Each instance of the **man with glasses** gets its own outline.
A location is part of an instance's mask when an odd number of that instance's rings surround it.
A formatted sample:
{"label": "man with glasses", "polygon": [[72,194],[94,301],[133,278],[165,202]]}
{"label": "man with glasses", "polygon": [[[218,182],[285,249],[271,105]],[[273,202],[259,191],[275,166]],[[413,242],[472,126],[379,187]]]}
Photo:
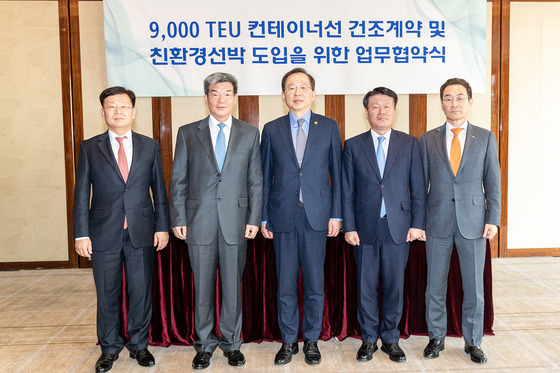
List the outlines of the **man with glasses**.
{"label": "man with glasses", "polygon": [[[199,339],[193,344],[197,353],[192,362],[193,369],[203,369],[208,367],[214,350],[219,346],[231,366],[244,366],[245,358],[241,351],[242,304],[241,281],[246,259],[247,240],[256,237],[261,219],[262,201],[262,175],[258,129],[233,117],[232,112],[236,104],[238,84],[235,76],[225,73],[213,73],[204,80],[205,102],[210,112],[209,116],[199,121],[180,127],[178,132],[170,187],[171,203],[171,222],[175,236],[186,241],[194,278],[195,292],[195,329]],[[219,264],[222,294],[220,316],[220,339],[213,332],[215,325],[216,273]]]}
{"label": "man with glasses", "polygon": [[302,330],[306,363],[313,365],[321,363],[321,355],[317,344],[321,331],[324,303],[324,268],[326,238],[338,236],[342,216],[341,199],[341,139],[337,124],[334,120],[311,112],[310,107],[315,98],[315,80],[303,68],[296,68],[285,74],[282,80],[282,97],[289,110],[288,114],[266,124],[263,130],[261,148],[264,180],[262,230],[264,237],[273,240],[276,261],[278,318],[283,343],[275,358],[275,365],[287,364],[298,351],[299,312],[298,307],[298,279],[301,267],[303,281],[303,314]]}
{"label": "man with glasses", "polygon": [[120,326],[123,262],[125,267],[128,302],[127,325],[130,340],[125,344],[131,355],[142,366],[153,366],[156,360],[148,350],[148,336],[152,310],[152,274],[155,247],[158,251],[166,247],[169,237],[169,208],[158,142],[130,130],[136,115],[134,92],[121,87],[112,87],[104,90],[100,95],[101,115],[108,127],[107,132],[80,143],[80,149],[76,171],[73,210],[73,233],[76,251],[80,256],[91,258],[94,279],[97,292],[97,334],[102,353],[95,366],[96,373],[110,371],[124,345],[123,339],[119,334]]}
{"label": "man with glasses", "polygon": [[463,289],[462,329],[466,352],[474,363],[484,363],[488,360],[480,347],[483,335],[484,305],[483,277],[486,249],[486,240],[495,237],[500,220],[500,172],[496,139],[493,133],[468,122],[467,118],[473,103],[471,86],[464,79],[453,78],[446,81],[440,88],[441,106],[447,120],[445,124],[422,135],[420,139],[420,148],[423,160],[427,192],[426,237],[426,249],[428,272],[425,298],[426,304],[426,317],[430,341],[424,351],[424,358],[437,358],[445,346],[444,340],[447,330],[446,295],[450,259],[454,244],[459,258]]}

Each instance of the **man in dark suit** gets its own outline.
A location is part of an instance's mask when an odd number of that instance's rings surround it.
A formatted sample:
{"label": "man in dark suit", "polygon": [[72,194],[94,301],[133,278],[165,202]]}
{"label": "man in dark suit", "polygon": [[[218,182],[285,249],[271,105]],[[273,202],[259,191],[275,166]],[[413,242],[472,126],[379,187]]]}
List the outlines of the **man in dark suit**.
{"label": "man in dark suit", "polygon": [[[204,80],[205,101],[211,114],[202,120],[180,127],[178,133],[171,182],[171,219],[174,235],[187,242],[194,279],[196,301],[195,326],[199,338],[194,345],[197,353],[192,363],[193,369],[203,369],[209,366],[213,351],[219,345],[231,366],[243,366],[246,359],[240,351],[241,344],[242,310],[241,279],[245,265],[247,240],[255,238],[261,220],[262,200],[262,172],[259,145],[259,130],[249,124],[232,117],[231,113],[236,103],[238,85],[235,76],[225,73],[213,73]],[[222,294],[222,304],[220,312],[220,338],[214,335],[215,293],[216,271],[219,263]]]}
{"label": "man in dark suit", "polygon": [[97,334],[102,353],[96,364],[96,372],[105,372],[111,369],[124,345],[120,331],[120,299],[122,292],[122,268],[124,262],[125,268],[129,310],[127,316],[129,340],[126,344],[131,358],[135,358],[141,366],[153,366],[155,362],[153,355],[147,350],[149,329],[152,311],[152,273],[155,247],[159,251],[167,245],[169,237],[169,208],[161,158],[157,141],[131,131],[131,127],[136,115],[134,92],[121,87],[110,87],[100,94],[101,114],[107,125],[109,131],[81,142],[76,172],[73,211],[73,232],[76,252],[81,256],[91,258],[94,278],[97,291]]}
{"label": "man in dark suit", "polygon": [[[357,266],[358,300],[358,319],[362,334],[362,344],[356,356],[358,361],[369,361],[377,348],[377,340],[380,334],[382,342],[381,350],[388,354],[392,361],[403,362],[407,359],[398,344],[400,336],[398,325],[402,316],[403,304],[404,274],[408,258],[409,242],[422,237],[425,221],[425,187],[422,163],[417,138],[392,129],[398,97],[394,91],[384,87],[378,87],[364,95],[363,104],[371,130],[347,140],[344,145],[342,190],[345,239],[349,244],[355,246],[355,258]],[[381,279],[383,320],[379,323],[378,290]]]}
{"label": "man in dark suit", "polygon": [[320,364],[321,356],[317,343],[321,331],[324,302],[324,268],[326,238],[338,236],[342,218],[340,181],[341,175],[341,139],[337,124],[334,120],[311,112],[310,107],[315,98],[315,81],[303,68],[296,68],[285,74],[282,80],[282,97],[289,110],[289,114],[267,123],[264,127],[261,144],[264,183],[263,194],[263,220],[262,231],[265,238],[273,238],[276,262],[278,313],[278,317],[283,343],[275,358],[275,365],[287,364],[298,351],[298,339],[299,321],[297,285],[300,267],[303,280],[303,301],[304,313],[302,326],[305,360],[307,364]]}
{"label": "man in dark suit", "polygon": [[467,119],[472,103],[472,89],[464,79],[453,78],[445,82],[440,89],[441,106],[448,120],[445,124],[422,135],[420,139],[420,149],[422,154],[427,188],[426,247],[428,274],[426,294],[426,316],[430,341],[424,351],[425,358],[437,358],[445,346],[444,341],[447,329],[446,299],[449,264],[454,244],[457,250],[460,264],[463,288],[462,328],[466,351],[474,363],[485,363],[487,359],[480,347],[483,333],[484,300],[483,277],[486,249],[486,239],[493,239],[500,221],[500,171],[496,138],[492,132],[470,124]]}

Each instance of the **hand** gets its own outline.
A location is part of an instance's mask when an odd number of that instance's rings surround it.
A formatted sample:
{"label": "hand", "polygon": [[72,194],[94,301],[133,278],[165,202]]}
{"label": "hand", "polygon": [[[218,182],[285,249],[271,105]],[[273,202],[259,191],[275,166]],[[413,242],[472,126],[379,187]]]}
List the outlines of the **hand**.
{"label": "hand", "polygon": [[92,250],[92,245],[91,240],[89,238],[85,239],[75,240],[75,251],[76,251],[78,255],[83,256],[81,257],[91,258]]}
{"label": "hand", "polygon": [[484,228],[483,237],[484,238],[486,238],[490,240],[497,234],[498,229],[496,225],[488,224],[486,224]]}
{"label": "hand", "polygon": [[426,241],[426,234],[425,230],[422,230],[422,235],[419,237],[418,238],[419,241]]}
{"label": "hand", "polygon": [[251,225],[247,224],[246,227],[245,234],[245,238],[250,239],[254,239],[259,229],[258,226],[254,225]]}
{"label": "hand", "polygon": [[159,251],[166,247],[169,240],[169,233],[167,232],[155,232],[154,237],[154,242],[153,246],[156,247],[156,251]]}
{"label": "hand", "polygon": [[177,227],[173,227],[172,230],[175,236],[180,239],[182,240],[186,240],[187,232],[187,227],[185,226],[179,226]]}
{"label": "hand", "polygon": [[345,233],[345,236],[344,236],[347,243],[353,246],[356,246],[360,244],[360,241],[359,236],[356,231],[353,231]]}
{"label": "hand", "polygon": [[330,219],[328,225],[328,237],[335,237],[339,234],[341,226],[341,222],[338,222],[340,221],[334,219]]}
{"label": "hand", "polygon": [[273,232],[270,231],[266,229],[266,224],[263,224],[261,227],[261,231],[263,235],[266,239],[272,239],[273,237]]}
{"label": "hand", "polygon": [[423,236],[424,238],[425,233],[423,230],[415,228],[410,228],[407,235],[406,242],[411,242],[417,239],[422,239]]}

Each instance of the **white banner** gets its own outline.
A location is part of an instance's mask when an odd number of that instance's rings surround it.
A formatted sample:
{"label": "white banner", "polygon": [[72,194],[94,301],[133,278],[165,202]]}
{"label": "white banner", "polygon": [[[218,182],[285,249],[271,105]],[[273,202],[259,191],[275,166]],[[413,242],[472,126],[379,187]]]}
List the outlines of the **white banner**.
{"label": "white banner", "polygon": [[450,77],[460,77],[469,81],[475,92],[484,92],[486,71],[486,0],[374,0],[330,1],[308,0],[260,1],[240,0],[236,1],[134,0],[104,0],[106,56],[109,85],[122,85],[135,91],[138,96],[203,96],[203,79],[213,72],[222,71],[234,74],[239,82],[239,95],[277,95],[281,93],[280,80],[285,73],[295,67],[303,67],[316,78],[317,94],[363,94],[377,86],[386,86],[400,93],[437,93],[442,83]]}

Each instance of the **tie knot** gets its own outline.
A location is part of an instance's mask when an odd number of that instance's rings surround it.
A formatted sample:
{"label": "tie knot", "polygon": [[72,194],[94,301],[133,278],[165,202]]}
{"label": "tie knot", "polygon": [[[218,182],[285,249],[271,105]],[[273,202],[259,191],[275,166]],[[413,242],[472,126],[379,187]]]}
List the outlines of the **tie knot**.
{"label": "tie knot", "polygon": [[456,138],[459,134],[463,129],[464,128],[454,128],[450,130],[454,133],[454,135]]}
{"label": "tie knot", "polygon": [[222,130],[224,130],[222,129],[226,126],[225,123],[219,123],[218,125],[221,131]]}
{"label": "tie knot", "polygon": [[304,119],[302,118],[301,118],[297,120],[298,126],[299,128],[303,128],[302,127],[304,123]]}
{"label": "tie knot", "polygon": [[379,144],[381,145],[382,143],[386,138],[383,136],[379,136],[378,139]]}
{"label": "tie knot", "polygon": [[124,139],[128,138],[125,136],[121,136],[123,137],[116,137],[116,139],[120,145],[124,145],[123,144]]}

